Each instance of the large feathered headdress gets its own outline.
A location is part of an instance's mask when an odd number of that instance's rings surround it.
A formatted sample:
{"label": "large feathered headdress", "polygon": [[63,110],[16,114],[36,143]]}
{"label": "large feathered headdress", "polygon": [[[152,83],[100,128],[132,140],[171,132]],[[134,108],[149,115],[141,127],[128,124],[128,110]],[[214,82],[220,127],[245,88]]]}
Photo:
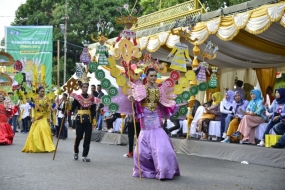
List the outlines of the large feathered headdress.
{"label": "large feathered headdress", "polygon": [[99,20],[97,24],[97,29],[98,35],[96,40],[93,35],[94,34],[91,34],[91,38],[94,42],[103,41],[104,41],[104,42],[108,40],[108,36],[114,31],[114,27],[112,23],[110,21],[108,22],[103,18],[100,16],[99,15]]}
{"label": "large feathered headdress", "polygon": [[84,84],[89,84],[90,79],[91,78],[87,76],[87,73],[85,67],[80,63],[76,63],[76,77],[78,78],[77,81],[83,84],[86,83]]}

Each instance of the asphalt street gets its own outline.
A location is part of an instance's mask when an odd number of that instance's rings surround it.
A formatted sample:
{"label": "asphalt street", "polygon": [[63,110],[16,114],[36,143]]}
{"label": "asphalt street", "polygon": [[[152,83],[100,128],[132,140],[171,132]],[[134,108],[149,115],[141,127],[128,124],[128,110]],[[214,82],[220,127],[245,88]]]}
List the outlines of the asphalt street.
{"label": "asphalt street", "polygon": [[[161,181],[154,179],[141,179],[132,177],[133,159],[122,157],[128,150],[128,146],[122,146],[110,145],[92,142],[89,154],[92,162],[88,163],[80,161],[73,161],[73,146],[75,134],[74,130],[69,130],[69,138],[65,140],[60,140],[55,160],[52,160],[54,153],[22,153],[21,150],[25,142],[27,134],[16,133],[13,145],[7,146],[0,146],[0,190],[85,190],[89,189],[100,190],[110,190],[114,189],[119,190],[150,190],[157,189],[170,190],[189,189],[194,190],[203,189],[258,189],[263,190],[268,189],[272,190],[285,189],[285,170],[281,169],[249,164],[249,165],[233,162],[178,154],[178,160],[181,173],[181,176],[167,181]],[[82,150],[82,143],[79,148]],[[56,137],[53,142],[56,143]]]}

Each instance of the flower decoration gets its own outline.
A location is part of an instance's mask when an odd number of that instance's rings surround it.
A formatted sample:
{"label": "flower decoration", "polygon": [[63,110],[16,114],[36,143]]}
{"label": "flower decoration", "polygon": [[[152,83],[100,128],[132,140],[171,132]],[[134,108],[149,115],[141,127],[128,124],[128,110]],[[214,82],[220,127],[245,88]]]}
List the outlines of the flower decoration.
{"label": "flower decoration", "polygon": [[123,7],[129,14],[129,5],[128,4],[124,4]]}

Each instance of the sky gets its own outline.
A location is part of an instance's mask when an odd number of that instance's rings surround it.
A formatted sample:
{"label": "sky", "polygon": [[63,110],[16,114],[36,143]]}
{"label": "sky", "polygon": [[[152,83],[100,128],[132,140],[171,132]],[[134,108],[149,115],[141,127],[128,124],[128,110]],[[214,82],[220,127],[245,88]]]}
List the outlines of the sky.
{"label": "sky", "polygon": [[11,22],[13,22],[15,17],[15,12],[20,5],[25,3],[27,1],[25,0],[0,0],[0,41],[5,35],[5,26],[10,26]]}

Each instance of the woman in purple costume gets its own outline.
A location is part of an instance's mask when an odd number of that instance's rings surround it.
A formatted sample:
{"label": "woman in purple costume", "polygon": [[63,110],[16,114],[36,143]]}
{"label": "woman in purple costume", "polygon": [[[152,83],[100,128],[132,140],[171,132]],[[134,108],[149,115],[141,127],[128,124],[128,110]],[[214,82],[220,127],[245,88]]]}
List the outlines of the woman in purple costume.
{"label": "woman in purple costume", "polygon": [[132,95],[128,97],[131,101],[135,101],[136,109],[136,115],[140,120],[141,131],[138,140],[138,151],[140,164],[140,172],[139,168],[137,150],[134,151],[134,168],[133,177],[139,177],[141,172],[142,178],[154,178],[162,180],[168,179],[172,179],[176,176],[180,176],[180,173],[176,155],[171,142],[168,136],[162,127],[163,118],[166,118],[172,115],[177,110],[177,106],[173,99],[176,96],[172,94],[173,88],[167,87],[165,83],[158,87],[155,82],[157,78],[157,73],[155,69],[149,68],[146,73],[146,79],[147,81],[145,85],[131,83]]}

